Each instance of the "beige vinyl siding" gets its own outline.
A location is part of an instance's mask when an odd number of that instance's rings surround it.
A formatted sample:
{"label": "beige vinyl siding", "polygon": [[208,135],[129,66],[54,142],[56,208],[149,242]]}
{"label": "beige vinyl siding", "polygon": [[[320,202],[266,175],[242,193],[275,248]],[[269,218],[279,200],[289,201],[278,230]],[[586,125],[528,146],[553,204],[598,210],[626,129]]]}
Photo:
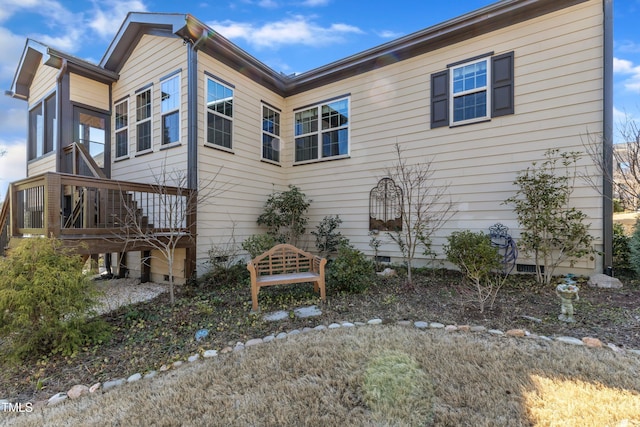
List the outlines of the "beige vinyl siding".
{"label": "beige vinyl siding", "polygon": [[[198,171],[201,184],[209,183],[217,172],[217,179],[207,187],[214,188],[215,196],[199,206],[198,217],[198,259],[201,270],[208,257],[208,251],[214,246],[223,251],[234,247],[241,253],[240,246],[246,237],[264,231],[258,228],[256,221],[269,194],[274,190],[281,191],[286,188],[284,167],[261,161],[262,139],[262,100],[283,111],[281,121],[285,115],[284,100],[279,96],[232,70],[225,65],[206,55],[200,53],[198,76],[198,127],[200,131],[198,137]],[[220,83],[234,85],[232,140],[232,152],[205,145],[207,134],[207,117],[206,104],[207,82],[211,75]],[[287,141],[282,137],[285,153]],[[284,122],[280,126],[284,130]]]}
{"label": "beige vinyl siding", "polygon": [[[144,35],[121,70],[118,82],[113,85],[113,101],[119,101],[126,97],[128,101],[128,158],[114,162],[112,166],[112,178],[132,181],[153,183],[155,178],[161,176],[164,171],[171,173],[186,173],[188,128],[187,119],[187,49],[180,38]],[[170,148],[162,146],[161,131],[161,79],[180,69],[180,98],[180,143]],[[137,153],[136,134],[136,91],[150,84],[152,100],[152,151],[141,154]],[[112,116],[112,133],[111,137],[112,151],[115,157],[115,115]]]}
{"label": "beige vinyl siding", "polygon": [[39,158],[27,163],[27,177],[31,177],[37,175],[47,172],[56,172],[56,152],[52,151]]}
{"label": "beige vinyl siding", "polygon": [[109,86],[101,83],[73,73],[70,73],[70,100],[84,105],[99,108],[106,111],[110,110],[109,101]]}
{"label": "beige vinyl siding", "polygon": [[32,83],[29,89],[29,110],[37,103],[50,94],[56,89],[56,78],[59,70],[57,69],[41,63],[36,70]]}
{"label": "beige vinyl siding", "polygon": [[[339,214],[343,221],[341,231],[360,249],[370,254],[368,230],[368,206],[369,192],[385,174],[385,168],[392,165],[394,159],[393,144],[399,143],[411,163],[433,160],[434,185],[447,185],[456,213],[437,234],[434,240],[434,249],[442,255],[442,245],[451,232],[463,229],[484,230],[497,222],[507,225],[515,237],[519,236],[518,223],[511,207],[501,204],[517,190],[512,184],[518,172],[529,166],[533,160],[542,160],[545,149],[557,147],[564,151],[583,151],[588,133],[595,135],[602,132],[602,9],[599,1],[592,1],[509,27],[315,90],[297,95],[287,100],[290,110],[350,92],[350,158],[295,166],[287,169],[289,182],[299,186],[312,200],[310,230],[326,215]],[[514,50],[515,74],[515,114],[492,119],[488,122],[450,128],[430,129],[430,75],[445,69],[448,64],[492,51],[497,55]],[[572,202],[587,214],[599,249],[602,242],[602,201],[599,193],[583,181],[577,181]],[[400,255],[396,247],[381,232],[380,237],[385,241],[380,254],[392,256],[396,261]],[[597,175],[596,169],[584,158],[580,164],[588,174]],[[293,141],[293,127],[290,122],[283,130],[285,141]],[[285,163],[291,163],[293,152],[288,148]],[[597,265],[591,260],[588,269]]]}
{"label": "beige vinyl siding", "polygon": [[[161,182],[166,179],[167,185],[180,185],[173,178],[186,177],[187,159],[187,139],[188,135],[187,112],[187,49],[180,38],[143,35],[119,73],[120,78],[112,87],[112,100],[114,104],[126,98],[128,102],[128,156],[112,163],[112,178],[128,181],[151,183]],[[161,79],[180,70],[180,144],[163,147],[161,136]],[[142,154],[136,153],[136,91],[150,84],[152,100],[152,131],[151,150]],[[166,261],[157,252],[151,262],[151,280],[162,283],[168,272]],[[178,283],[184,283],[184,265],[185,253],[184,249],[177,249],[175,256],[174,274]],[[140,253],[135,252],[128,255],[129,268],[136,277],[140,277]],[[111,119],[111,151],[115,158],[115,113]],[[155,220],[152,212],[146,212],[152,224]]]}

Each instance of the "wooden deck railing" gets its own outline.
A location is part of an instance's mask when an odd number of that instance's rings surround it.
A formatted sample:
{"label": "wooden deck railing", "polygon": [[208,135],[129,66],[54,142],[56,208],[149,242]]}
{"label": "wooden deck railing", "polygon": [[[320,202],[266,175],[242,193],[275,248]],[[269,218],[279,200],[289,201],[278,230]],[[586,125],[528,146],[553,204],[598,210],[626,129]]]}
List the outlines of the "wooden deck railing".
{"label": "wooden deck railing", "polygon": [[[132,235],[135,231],[158,235],[167,234],[190,236],[195,235],[195,201],[190,190],[177,187],[159,186],[91,177],[49,172],[12,183],[1,212],[6,217],[8,237],[53,236],[63,239],[87,239],[116,241],[124,235]],[[87,250],[99,251],[101,245],[97,243]]]}

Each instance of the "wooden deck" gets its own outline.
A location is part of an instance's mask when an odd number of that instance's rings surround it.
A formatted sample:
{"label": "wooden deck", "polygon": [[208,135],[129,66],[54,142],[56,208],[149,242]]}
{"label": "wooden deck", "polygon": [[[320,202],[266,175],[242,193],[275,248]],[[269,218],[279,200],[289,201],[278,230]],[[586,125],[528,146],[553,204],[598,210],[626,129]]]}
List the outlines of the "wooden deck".
{"label": "wooden deck", "polygon": [[10,184],[7,195],[0,211],[0,256],[6,247],[11,247],[20,239],[38,236],[52,236],[61,239],[64,245],[73,249],[77,254],[88,255],[113,252],[146,251],[154,249],[149,240],[154,239],[161,242],[170,239],[178,239],[176,247],[186,248],[189,260],[186,273],[190,275],[195,264],[196,204],[192,191],[177,187],[158,186],[94,177],[49,172]]}

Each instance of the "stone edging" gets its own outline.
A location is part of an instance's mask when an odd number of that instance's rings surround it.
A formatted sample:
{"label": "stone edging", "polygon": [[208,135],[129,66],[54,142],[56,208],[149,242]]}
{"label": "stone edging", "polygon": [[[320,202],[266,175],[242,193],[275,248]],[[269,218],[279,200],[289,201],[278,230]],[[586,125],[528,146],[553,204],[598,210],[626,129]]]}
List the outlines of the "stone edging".
{"label": "stone edging", "polygon": [[[483,326],[457,325],[446,325],[437,322],[415,321],[397,321],[395,325],[408,327],[412,326],[420,330],[432,329],[450,332],[475,333],[486,333],[496,336],[537,339],[551,342],[556,341],[571,345],[584,346],[591,348],[608,348],[617,353],[634,354],[640,356],[640,349],[623,349],[611,343],[605,345],[601,340],[591,337],[585,337],[581,339],[567,336],[562,336],[551,338],[546,336],[533,334],[523,329],[510,329],[505,332],[495,329],[488,329]],[[6,399],[0,399],[0,411],[32,412],[34,409],[57,405],[68,399],[75,399],[100,391],[105,392],[121,385],[155,377],[159,372],[151,371],[144,375],[136,373],[126,378],[120,378],[107,381],[103,384],[97,383],[90,387],[83,385],[75,385],[69,391],[56,393],[45,401],[38,401],[32,404],[12,403]],[[309,332],[384,324],[382,319],[376,318],[365,322],[348,322],[332,323],[328,325],[319,325],[314,328],[305,327],[301,330],[295,329],[291,331],[248,340],[244,343],[239,342],[233,347],[227,346],[219,352],[215,350],[207,350],[201,354],[194,354],[186,359],[186,363],[193,363],[201,359],[217,357],[219,353],[223,354],[240,351],[248,347],[285,339],[290,336]],[[178,368],[183,365],[185,361],[179,360],[167,365],[162,365],[159,371],[163,372]]]}

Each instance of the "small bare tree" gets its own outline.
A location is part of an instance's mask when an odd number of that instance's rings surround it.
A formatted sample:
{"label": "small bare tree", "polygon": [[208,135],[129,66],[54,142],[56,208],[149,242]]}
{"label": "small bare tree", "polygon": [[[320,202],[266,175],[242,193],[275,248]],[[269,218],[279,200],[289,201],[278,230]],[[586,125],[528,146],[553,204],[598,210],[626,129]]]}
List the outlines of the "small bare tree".
{"label": "small bare tree", "polygon": [[435,172],[433,166],[433,159],[428,159],[423,162],[409,164],[403,154],[400,144],[396,143],[395,148],[396,160],[393,166],[386,169],[387,174],[401,189],[403,193],[403,204],[401,213],[402,225],[401,229],[387,232],[391,239],[398,245],[407,268],[407,282],[412,285],[412,266],[419,247],[424,247],[426,252],[430,251],[432,237],[436,231],[440,229],[453,214],[453,203],[448,195],[449,191],[449,184],[438,186],[434,184],[433,176]]}
{"label": "small bare tree", "polygon": [[[196,235],[196,214],[198,207],[209,202],[213,198],[225,190],[215,182],[220,171],[219,170],[209,182],[199,184],[200,190],[191,189],[187,188],[187,176],[184,171],[174,170],[168,171],[163,163],[159,173],[153,175],[154,184],[149,184],[149,191],[143,194],[133,194],[120,190],[121,203],[125,213],[124,218],[120,219],[121,226],[120,232],[113,239],[124,242],[125,248],[150,247],[160,253],[160,258],[166,260],[168,268],[170,301],[173,305],[175,301],[173,269],[175,264],[176,249],[185,245],[185,241],[194,242]],[[136,201],[136,196],[142,199]]]}
{"label": "small bare tree", "polygon": [[[583,144],[587,153],[603,178],[613,184],[613,197],[619,199],[626,208],[638,209],[640,201],[640,124],[628,116],[618,125],[618,133],[623,142],[613,145],[611,154],[605,158],[602,137],[598,135],[588,134],[587,139]],[[585,175],[586,180],[595,188],[602,193],[602,183],[593,181],[589,176]]]}

